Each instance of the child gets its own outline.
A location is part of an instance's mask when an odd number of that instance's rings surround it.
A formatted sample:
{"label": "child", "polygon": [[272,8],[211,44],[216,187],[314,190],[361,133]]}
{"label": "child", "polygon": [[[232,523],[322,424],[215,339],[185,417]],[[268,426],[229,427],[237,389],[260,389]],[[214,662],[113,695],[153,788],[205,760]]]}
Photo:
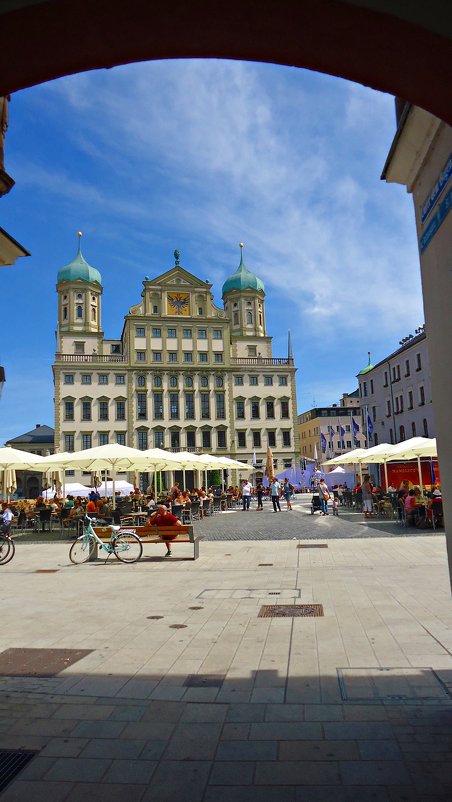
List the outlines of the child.
{"label": "child", "polygon": [[333,515],[338,516],[339,501],[339,497],[336,495],[334,495],[333,498]]}

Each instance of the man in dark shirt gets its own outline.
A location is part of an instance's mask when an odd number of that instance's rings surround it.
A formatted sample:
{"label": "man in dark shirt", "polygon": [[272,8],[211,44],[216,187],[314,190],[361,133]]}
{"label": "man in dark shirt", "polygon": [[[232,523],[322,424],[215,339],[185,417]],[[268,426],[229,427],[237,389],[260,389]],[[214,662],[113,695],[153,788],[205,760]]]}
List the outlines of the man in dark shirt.
{"label": "man in dark shirt", "polygon": [[[165,505],[158,505],[156,510],[152,513],[146,522],[146,525],[151,525],[160,527],[163,526],[181,526],[181,521],[176,516],[169,512]],[[173,533],[168,535],[168,538],[162,537],[166,545],[167,551],[165,557],[171,557],[171,550],[170,541],[174,539],[178,535]]]}

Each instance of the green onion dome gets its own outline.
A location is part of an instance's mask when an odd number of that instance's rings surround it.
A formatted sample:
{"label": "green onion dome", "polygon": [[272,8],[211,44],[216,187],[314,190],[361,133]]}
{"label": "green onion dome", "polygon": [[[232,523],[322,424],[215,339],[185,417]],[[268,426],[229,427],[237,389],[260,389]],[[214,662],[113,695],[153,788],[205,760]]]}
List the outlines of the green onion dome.
{"label": "green onion dome", "polygon": [[87,263],[82,254],[79,233],[79,244],[77,254],[73,261],[58,271],[57,284],[63,281],[72,282],[80,280],[92,283],[102,284],[101,274],[98,270]]}
{"label": "green onion dome", "polygon": [[222,289],[222,293],[223,295],[234,290],[239,291],[250,289],[264,292],[265,290],[263,282],[247,268],[243,261],[243,247],[241,244],[241,256],[240,263],[237,269],[225,282]]}

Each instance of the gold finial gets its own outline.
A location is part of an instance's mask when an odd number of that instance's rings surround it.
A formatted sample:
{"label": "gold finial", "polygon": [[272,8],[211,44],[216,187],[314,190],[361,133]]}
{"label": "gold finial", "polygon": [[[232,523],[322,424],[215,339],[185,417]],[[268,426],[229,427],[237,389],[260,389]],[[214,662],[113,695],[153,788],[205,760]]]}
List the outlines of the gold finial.
{"label": "gold finial", "polygon": [[78,230],[77,235],[79,239],[83,236],[83,233],[80,231],[79,232]]}
{"label": "gold finial", "polygon": [[239,244],[240,249],[243,249],[244,245],[243,241],[242,243],[241,241]]}

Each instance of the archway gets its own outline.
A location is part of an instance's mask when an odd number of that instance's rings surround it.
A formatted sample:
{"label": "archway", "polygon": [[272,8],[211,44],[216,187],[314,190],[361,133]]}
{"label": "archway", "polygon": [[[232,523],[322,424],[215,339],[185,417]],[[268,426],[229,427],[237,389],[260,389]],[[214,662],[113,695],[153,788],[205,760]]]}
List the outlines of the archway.
{"label": "archway", "polygon": [[10,0],[2,5],[4,10],[1,15],[2,45],[0,52],[0,96],[67,74],[137,61],[187,57],[208,57],[263,61],[303,67],[343,77],[401,97],[428,110],[447,122],[452,123],[449,88],[452,82],[452,50],[450,21],[444,3],[434,10],[421,2],[404,3],[399,0],[296,0],[281,0],[276,4],[270,0],[218,0],[213,8],[211,0],[169,0],[165,4],[143,0],[67,0],[60,4],[47,0]]}

